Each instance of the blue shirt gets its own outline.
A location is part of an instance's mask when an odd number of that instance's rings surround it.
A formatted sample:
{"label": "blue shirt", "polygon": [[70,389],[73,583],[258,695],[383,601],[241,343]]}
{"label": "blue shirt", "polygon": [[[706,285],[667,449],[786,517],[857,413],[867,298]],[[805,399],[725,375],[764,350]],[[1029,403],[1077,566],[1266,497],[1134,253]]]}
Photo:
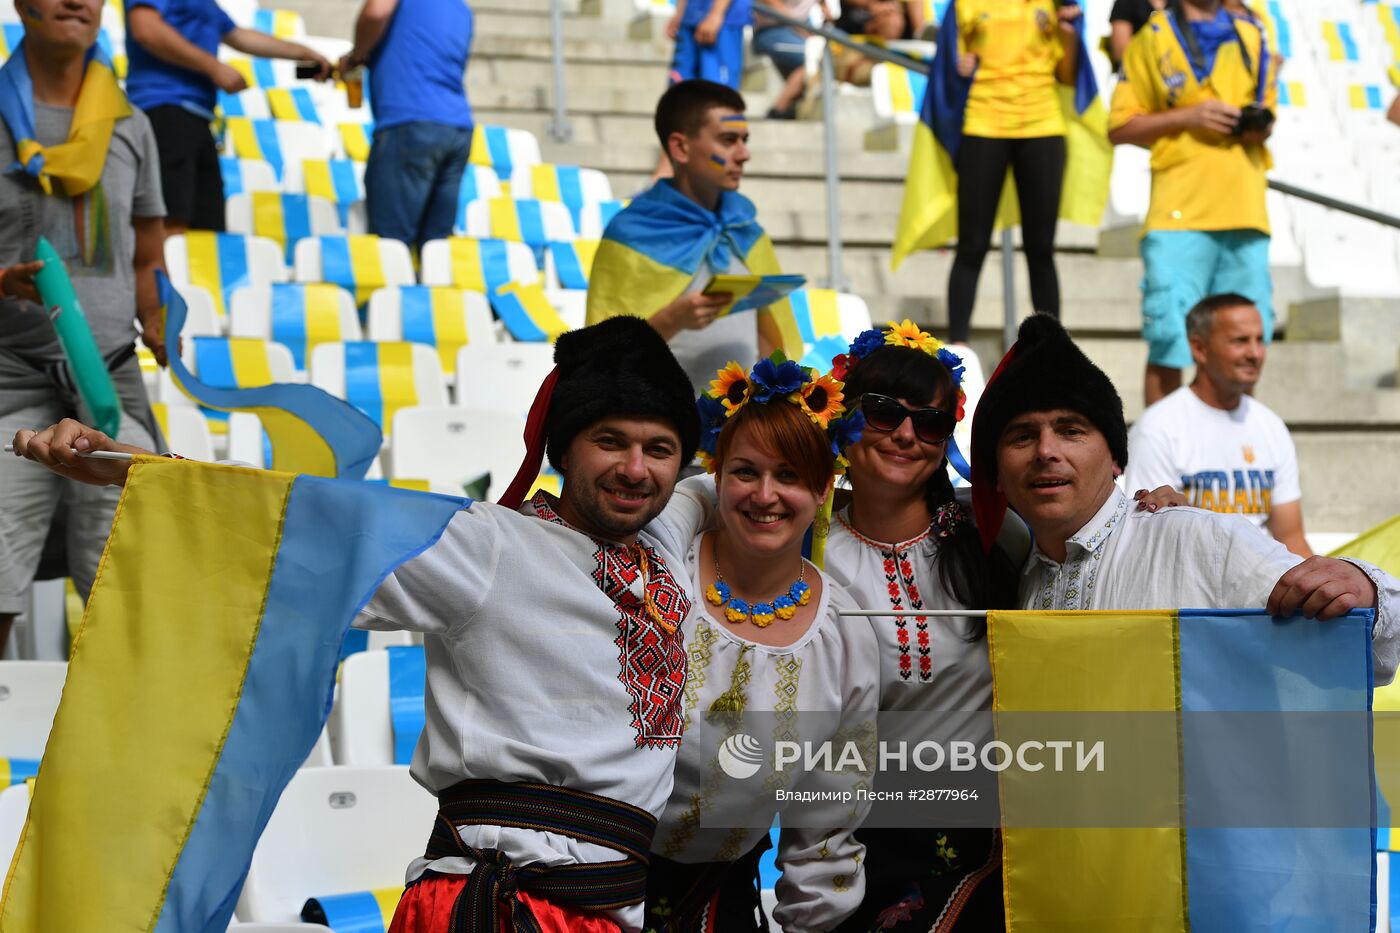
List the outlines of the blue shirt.
{"label": "blue shirt", "polygon": [[[733,0],[725,13],[724,26],[744,26],[749,24],[752,17],[751,0]],[[682,19],[682,26],[692,28],[698,25],[710,11],[714,0],[688,0]]]}
{"label": "blue shirt", "polygon": [[[212,80],[203,74],[167,62],[157,57],[136,41],[128,31],[126,40],[128,59],[127,95],[133,105],[145,110],[164,105],[183,105],[206,114],[212,119],[217,99],[217,89]],[[128,9],[138,6],[148,6],[157,11],[167,24],[192,44],[211,54],[216,54],[223,36],[236,27],[234,21],[212,0],[128,0]]]}
{"label": "blue shirt", "polygon": [[371,105],[377,130],[416,121],[425,121],[466,129],[473,127],[473,118],[463,85],[473,33],[473,13],[465,0],[400,0],[386,31],[368,58]]}

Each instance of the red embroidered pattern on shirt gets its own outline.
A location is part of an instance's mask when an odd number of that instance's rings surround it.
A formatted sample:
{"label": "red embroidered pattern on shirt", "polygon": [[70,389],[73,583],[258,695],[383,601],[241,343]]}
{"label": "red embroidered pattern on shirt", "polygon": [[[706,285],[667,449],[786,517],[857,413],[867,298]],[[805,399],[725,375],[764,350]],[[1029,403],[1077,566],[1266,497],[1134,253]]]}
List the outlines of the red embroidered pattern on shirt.
{"label": "red embroidered pattern on shirt", "polygon": [[[636,594],[630,588],[640,575],[640,568],[629,549],[594,541],[598,544],[595,554],[594,583],[612,600],[621,613],[618,620],[619,678],[632,698],[629,708],[637,735],[636,747],[662,748],[675,747],[680,741],[683,725],[682,697],[686,673],[686,655],[680,625],[691,610],[691,601],[654,548],[645,547],[650,573],[645,588],[656,608],[673,630],[668,632],[653,620]],[[540,519],[568,526],[550,505],[547,496],[541,491],[529,502]]]}
{"label": "red embroidered pattern on shirt", "polygon": [[[905,592],[908,596],[909,609],[917,610],[924,608],[922,599],[909,558],[910,549],[931,534],[927,530],[919,536],[892,549],[861,534],[852,527],[843,516],[839,516],[842,525],[860,542],[878,551],[881,555],[892,609],[903,610]],[[919,683],[932,682],[932,663],[928,616],[914,616],[916,648],[911,646],[907,616],[894,616],[901,679],[907,681],[913,679],[913,659],[916,652],[919,659]]]}
{"label": "red embroidered pattern on shirt", "polygon": [[619,678],[632,696],[630,710],[638,747],[665,748],[679,744],[683,727],[682,697],[686,674],[686,656],[680,625],[691,610],[691,602],[654,548],[645,547],[651,574],[644,585],[654,605],[673,630],[669,632],[655,622],[631,587],[640,575],[640,568],[629,550],[616,547],[599,547],[594,580],[620,610],[618,645],[620,666]]}

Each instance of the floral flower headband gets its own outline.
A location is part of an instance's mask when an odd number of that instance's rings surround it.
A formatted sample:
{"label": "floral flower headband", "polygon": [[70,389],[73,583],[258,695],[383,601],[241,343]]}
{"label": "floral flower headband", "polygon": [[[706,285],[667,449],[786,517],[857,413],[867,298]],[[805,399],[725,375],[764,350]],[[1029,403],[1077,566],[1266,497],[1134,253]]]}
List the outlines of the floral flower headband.
{"label": "floral flower headband", "polygon": [[847,353],[837,356],[833,361],[831,377],[837,380],[845,380],[850,370],[859,361],[878,348],[885,346],[902,346],[921,351],[935,358],[948,369],[959,392],[955,419],[962,421],[964,414],[966,395],[961,386],[965,369],[960,357],[945,347],[941,341],[921,329],[910,320],[906,318],[901,324],[890,320],[884,329],[872,328],[861,333],[850,346]]}
{"label": "floral flower headband", "polygon": [[749,373],[737,362],[731,362],[718,372],[709,390],[697,399],[702,428],[699,455],[702,464],[710,474],[716,471],[714,460],[719,435],[727,419],[748,404],[766,404],[776,399],[797,405],[812,421],[826,432],[831,442],[835,473],[843,473],[848,463],[842,454],[845,449],[860,439],[865,420],[858,410],[848,411],[843,403],[843,383],[829,375],[824,375],[788,359],[778,350],[770,358],[759,361]]}

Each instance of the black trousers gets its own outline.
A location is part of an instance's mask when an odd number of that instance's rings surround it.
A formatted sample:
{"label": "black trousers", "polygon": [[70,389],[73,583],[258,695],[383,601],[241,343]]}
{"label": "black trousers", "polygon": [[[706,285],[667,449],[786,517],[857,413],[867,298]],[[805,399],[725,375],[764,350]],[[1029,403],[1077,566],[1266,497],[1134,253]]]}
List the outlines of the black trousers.
{"label": "black trousers", "polygon": [[1058,279],[1054,264],[1054,239],[1066,161],[1066,144],[1063,136],[1011,139],[964,136],[955,165],[958,175],[958,244],[948,286],[950,340],[966,342],[969,338],[969,325],[981,270],[989,247],[997,209],[1008,168],[1013,172],[1020,206],[1023,246],[1028,268],[1033,309],[1058,316],[1060,304]]}

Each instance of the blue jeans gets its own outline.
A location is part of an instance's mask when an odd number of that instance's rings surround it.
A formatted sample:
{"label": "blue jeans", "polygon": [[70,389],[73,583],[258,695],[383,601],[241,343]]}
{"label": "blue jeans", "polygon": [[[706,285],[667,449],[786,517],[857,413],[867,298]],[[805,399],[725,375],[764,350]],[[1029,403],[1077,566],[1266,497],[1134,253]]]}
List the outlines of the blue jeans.
{"label": "blue jeans", "polygon": [[455,218],[459,188],[470,153],[472,130],[419,120],[375,131],[365,173],[366,205],[370,233],[399,240],[419,250],[426,241],[450,236]]}
{"label": "blue jeans", "polygon": [[785,79],[794,71],[805,66],[805,39],[793,28],[781,24],[753,30],[751,45],[754,52],[769,57]]}

